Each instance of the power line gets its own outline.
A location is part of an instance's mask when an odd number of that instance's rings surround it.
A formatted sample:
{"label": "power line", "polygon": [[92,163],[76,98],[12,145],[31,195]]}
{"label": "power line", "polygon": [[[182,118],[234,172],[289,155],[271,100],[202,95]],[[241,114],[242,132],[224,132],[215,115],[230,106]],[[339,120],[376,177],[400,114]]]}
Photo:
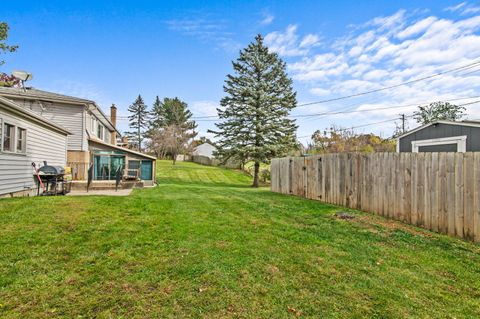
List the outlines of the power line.
{"label": "power line", "polygon": [[361,92],[354,94],[339,97],[330,99],[321,100],[319,101],[306,103],[298,105],[297,107],[307,106],[310,105],[321,104],[339,100],[351,98],[365,95],[378,92],[387,90],[406,85],[426,80],[446,74],[461,70],[469,69],[480,65],[480,61],[476,61],[478,62],[471,63],[463,66],[437,73],[431,75],[416,79],[400,83],[395,85],[384,87],[378,89],[367,91]]}
{"label": "power line", "polygon": [[[331,115],[368,112],[390,109],[395,109],[409,107],[413,106],[426,105],[432,102],[427,102],[423,101],[425,102],[420,102],[404,105],[388,106],[376,108],[359,110],[355,110],[349,109],[342,111],[328,112],[324,112],[308,114],[304,114],[290,115],[290,117],[295,118],[310,118]],[[200,116],[198,117],[192,117],[191,119],[199,121],[215,121],[219,120],[218,116]],[[452,101],[456,101],[476,98],[480,98],[480,95],[448,99],[441,99],[447,102]],[[116,120],[128,120],[128,116],[118,116]],[[459,106],[469,105],[478,103],[479,101],[475,101],[467,103],[461,104]],[[362,105],[363,104],[356,104],[355,108]]]}
{"label": "power line", "polygon": [[[354,126],[346,128],[337,129],[337,131],[341,131],[352,130],[358,128],[366,127],[378,124],[380,124],[395,121],[402,118],[394,118],[386,120],[379,121],[371,123],[364,124],[362,125]],[[297,138],[301,138],[310,137],[313,135],[311,133],[310,135],[306,135],[297,137]],[[414,116],[412,115],[408,115],[410,116],[405,116],[405,118],[410,118]]]}
{"label": "power line", "polygon": [[[379,124],[390,122],[398,120],[402,120],[402,127],[404,131],[404,128],[405,122],[407,118],[411,118],[415,116],[414,115],[410,115],[406,116],[405,114],[400,114],[400,117],[395,118],[371,123],[364,124],[356,126],[348,127],[349,128],[336,129],[339,131],[352,130],[358,128],[366,127],[374,125]],[[480,99],[475,101],[469,102],[457,105],[460,106],[464,106],[473,104],[480,103]],[[302,138],[312,136],[310,135],[307,135],[298,137],[296,138]]]}
{"label": "power line", "polygon": [[[325,112],[319,113],[305,114],[293,116],[291,117],[311,117],[331,115],[344,114],[352,113],[367,112],[382,110],[402,108],[414,106],[427,105],[432,102],[417,102],[419,103],[414,103],[406,105],[391,106],[375,108],[370,109],[358,110],[351,110],[332,112]],[[455,101],[468,99],[479,98],[480,94],[476,96],[466,97],[461,98],[449,99],[445,99],[443,100],[447,102],[450,101]],[[478,101],[475,101],[475,103],[469,103],[458,105],[461,106],[468,105],[478,103]],[[359,106],[362,104],[358,105]]]}

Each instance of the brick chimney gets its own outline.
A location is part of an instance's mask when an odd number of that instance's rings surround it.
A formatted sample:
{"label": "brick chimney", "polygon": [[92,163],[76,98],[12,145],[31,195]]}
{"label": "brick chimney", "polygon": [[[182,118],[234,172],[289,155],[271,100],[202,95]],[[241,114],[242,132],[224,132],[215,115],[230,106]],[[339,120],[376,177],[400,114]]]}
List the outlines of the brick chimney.
{"label": "brick chimney", "polygon": [[[117,120],[117,109],[114,103],[112,105],[110,108],[110,120],[116,130]],[[116,139],[117,135],[115,129],[112,133],[111,131],[111,144],[116,145]]]}

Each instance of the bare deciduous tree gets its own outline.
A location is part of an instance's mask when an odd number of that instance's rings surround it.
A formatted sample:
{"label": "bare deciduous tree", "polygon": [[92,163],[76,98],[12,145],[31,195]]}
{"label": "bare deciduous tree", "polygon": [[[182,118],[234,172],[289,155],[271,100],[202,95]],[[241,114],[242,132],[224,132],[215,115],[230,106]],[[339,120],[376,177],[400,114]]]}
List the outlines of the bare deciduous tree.
{"label": "bare deciduous tree", "polygon": [[170,125],[160,130],[155,130],[152,134],[151,139],[148,143],[148,147],[152,150],[161,158],[165,157],[167,153],[172,156],[173,163],[175,166],[177,155],[186,153],[191,152],[192,145],[191,141],[197,134],[196,132],[188,130],[181,126],[177,125]]}

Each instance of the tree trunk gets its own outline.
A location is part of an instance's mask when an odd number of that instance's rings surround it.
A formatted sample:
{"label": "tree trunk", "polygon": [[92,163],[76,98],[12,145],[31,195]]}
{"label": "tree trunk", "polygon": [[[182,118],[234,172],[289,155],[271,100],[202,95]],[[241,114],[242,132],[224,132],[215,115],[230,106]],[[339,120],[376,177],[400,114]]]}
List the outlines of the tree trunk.
{"label": "tree trunk", "polygon": [[175,153],[173,153],[172,156],[173,165],[176,165],[176,159],[177,157]]}
{"label": "tree trunk", "polygon": [[254,168],[254,178],[252,187],[259,187],[259,173],[260,163],[257,161],[255,161]]}

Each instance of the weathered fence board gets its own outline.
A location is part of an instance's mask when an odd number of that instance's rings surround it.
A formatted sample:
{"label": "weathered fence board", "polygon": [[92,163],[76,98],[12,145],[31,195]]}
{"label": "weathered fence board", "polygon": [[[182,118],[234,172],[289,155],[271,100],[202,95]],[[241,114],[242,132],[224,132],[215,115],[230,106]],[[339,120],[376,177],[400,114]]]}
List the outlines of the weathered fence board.
{"label": "weathered fence board", "polygon": [[271,189],[275,192],[294,195],[371,212],[438,232],[471,240],[480,241],[480,153],[377,153],[375,154],[326,154],[316,156],[274,159],[271,166]]}

